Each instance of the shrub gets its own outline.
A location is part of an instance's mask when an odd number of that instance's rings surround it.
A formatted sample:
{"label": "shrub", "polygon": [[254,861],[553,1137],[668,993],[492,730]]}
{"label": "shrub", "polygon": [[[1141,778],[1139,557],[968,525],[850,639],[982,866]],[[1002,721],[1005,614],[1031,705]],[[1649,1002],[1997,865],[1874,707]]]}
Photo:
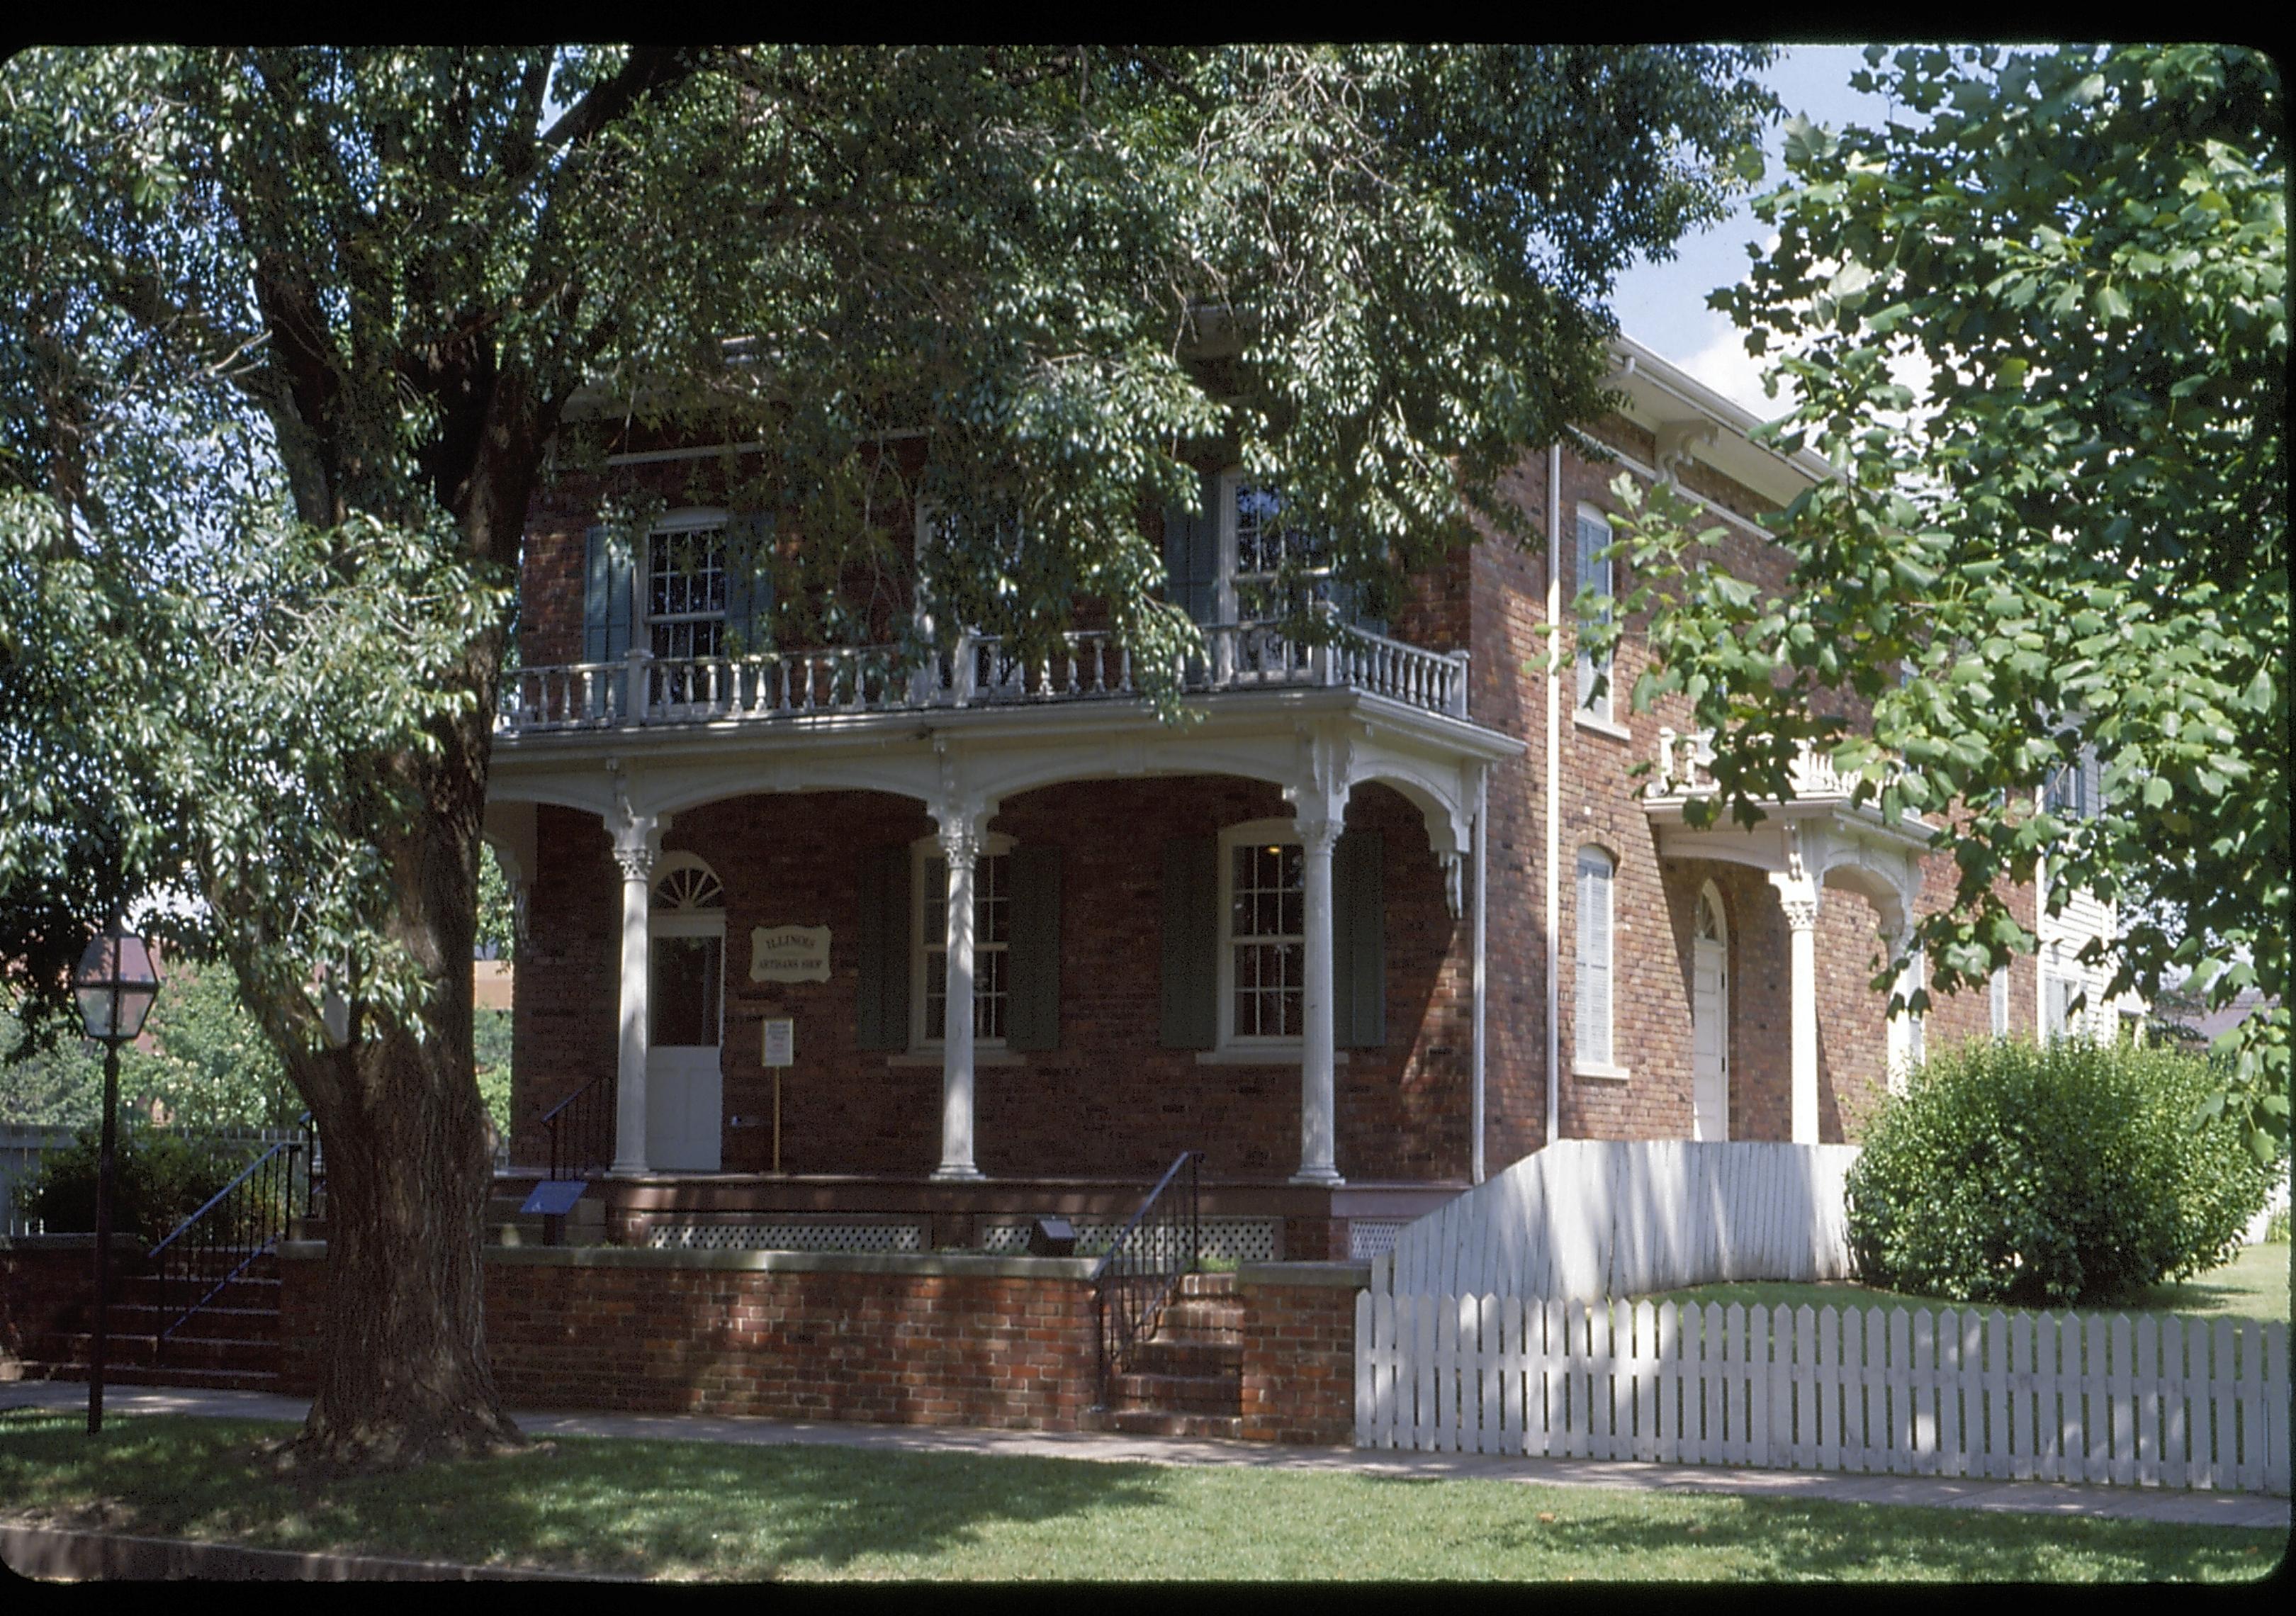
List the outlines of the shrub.
{"label": "shrub", "polygon": [[[122,1127],[116,1136],[114,1229],[155,1242],[162,1238],[226,1185],[244,1163],[241,1154],[213,1144]],[[93,1232],[95,1227],[101,1128],[92,1126],[81,1131],[70,1147],[45,1154],[37,1171],[17,1185],[16,1199],[26,1217],[40,1219],[49,1233]]]}
{"label": "shrub", "polygon": [[1848,1180],[1849,1245],[1866,1282],[1916,1294],[2022,1305],[2094,1304],[2219,1265],[2237,1250],[2246,1224],[2263,1205],[2275,1171],[2256,1162],[2230,1117],[2195,1121],[2217,1083],[2205,1060],[2167,1051],[2059,1040],[2045,1048],[2017,1041],[1973,1042],[1936,1056],[1882,1110]]}

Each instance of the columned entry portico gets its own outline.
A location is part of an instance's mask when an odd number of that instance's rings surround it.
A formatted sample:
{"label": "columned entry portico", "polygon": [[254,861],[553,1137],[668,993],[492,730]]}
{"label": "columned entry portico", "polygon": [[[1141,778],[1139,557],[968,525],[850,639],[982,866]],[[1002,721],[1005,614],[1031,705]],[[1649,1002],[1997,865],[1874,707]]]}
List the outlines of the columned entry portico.
{"label": "columned entry portico", "polygon": [[1685,803],[1713,792],[1704,737],[1661,730],[1657,789],[1644,804],[1662,857],[1720,860],[1761,870],[1775,890],[1789,931],[1792,1140],[1799,1144],[1820,1143],[1820,1062],[1816,933],[1828,888],[1855,892],[1873,906],[1880,935],[1896,958],[1917,915],[1922,855],[1929,844],[1931,827],[1916,817],[1887,820],[1875,807],[1855,800],[1855,783],[1838,776],[1828,761],[1806,752],[1796,763],[1793,799],[1766,807],[1762,821],[1751,828],[1723,822],[1699,827],[1686,822]]}

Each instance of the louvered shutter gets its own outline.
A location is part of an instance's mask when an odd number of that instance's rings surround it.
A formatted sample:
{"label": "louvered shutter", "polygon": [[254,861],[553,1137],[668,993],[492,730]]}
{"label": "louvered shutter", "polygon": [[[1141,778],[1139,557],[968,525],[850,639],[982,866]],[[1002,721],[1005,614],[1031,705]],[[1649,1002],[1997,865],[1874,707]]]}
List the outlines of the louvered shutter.
{"label": "louvered shutter", "polygon": [[1591,851],[1580,854],[1578,865],[1576,1007],[1575,1054],[1578,1063],[1599,1066],[1613,1065],[1612,1027],[1611,866],[1606,856]]}
{"label": "louvered shutter", "polygon": [[1166,510],[1164,526],[1168,599],[1182,606],[1197,624],[1210,624],[1217,620],[1219,571],[1219,536],[1218,480],[1208,474],[1202,480],[1203,514],[1176,505]]}
{"label": "louvered shutter", "polygon": [[726,554],[726,644],[728,654],[744,655],[764,649],[770,640],[771,609],[774,598],[770,567],[771,522],[763,513],[734,519],[728,523]]}
{"label": "louvered shutter", "polygon": [[1208,837],[1168,840],[1164,845],[1161,890],[1161,1046],[1174,1048],[1210,1049],[1216,1042],[1218,949],[1218,841]]}
{"label": "louvered shutter", "polygon": [[865,1050],[905,1050],[909,1044],[910,853],[905,846],[869,849],[863,856],[859,883],[858,982],[857,996],[857,1046]]}
{"label": "louvered shutter", "polygon": [[611,543],[608,529],[597,525],[586,533],[584,598],[585,660],[595,663],[624,658],[629,650],[632,595],[631,561]]}
{"label": "louvered shutter", "polygon": [[1061,849],[1054,846],[1018,846],[1007,857],[1009,895],[1007,1037],[1010,1046],[1020,1050],[1051,1050],[1059,1047],[1061,965]]}
{"label": "louvered shutter", "polygon": [[1373,1048],[1385,1045],[1384,984],[1383,842],[1379,832],[1357,828],[1343,833],[1334,847],[1332,875],[1333,913],[1333,1020],[1335,1046],[1345,1048]]}

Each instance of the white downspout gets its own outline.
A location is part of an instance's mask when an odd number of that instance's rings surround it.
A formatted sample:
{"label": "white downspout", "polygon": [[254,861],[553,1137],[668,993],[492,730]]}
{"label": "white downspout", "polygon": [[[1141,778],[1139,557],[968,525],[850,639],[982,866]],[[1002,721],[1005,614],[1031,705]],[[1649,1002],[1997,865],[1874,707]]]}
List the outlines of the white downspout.
{"label": "white downspout", "polygon": [[1480,1185],[1486,1178],[1486,921],[1488,767],[1477,770],[1476,809],[1473,831],[1472,1089],[1472,1148],[1471,1176],[1472,1183]]}
{"label": "white downspout", "polygon": [[1560,620],[1561,445],[1550,445],[1547,471],[1547,524],[1549,532],[1546,610],[1549,636],[1546,684],[1545,775],[1545,878],[1546,1078],[1544,1144],[1560,1137],[1559,930],[1558,873],[1559,868]]}

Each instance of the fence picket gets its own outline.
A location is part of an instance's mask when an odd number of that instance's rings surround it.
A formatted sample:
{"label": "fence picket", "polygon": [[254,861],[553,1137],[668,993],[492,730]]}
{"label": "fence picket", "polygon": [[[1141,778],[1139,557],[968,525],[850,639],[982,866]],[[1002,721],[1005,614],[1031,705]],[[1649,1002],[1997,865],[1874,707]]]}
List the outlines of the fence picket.
{"label": "fence picket", "polygon": [[1357,1445],[1625,1460],[2280,1491],[2288,1486],[2286,1325],[2175,1318],[1870,1308],[1846,1310],[1543,1299],[1491,1293],[1398,1294],[1370,1288],[1356,1298],[1355,1428]]}

